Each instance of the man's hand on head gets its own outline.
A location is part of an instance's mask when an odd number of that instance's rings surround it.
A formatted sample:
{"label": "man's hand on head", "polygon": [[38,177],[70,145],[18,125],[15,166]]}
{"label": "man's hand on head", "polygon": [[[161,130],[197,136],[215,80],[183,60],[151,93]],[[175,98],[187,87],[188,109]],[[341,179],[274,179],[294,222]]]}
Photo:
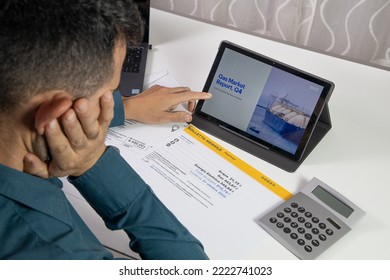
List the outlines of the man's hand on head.
{"label": "man's hand on head", "polygon": [[51,120],[44,125],[44,135],[50,155],[49,161],[44,161],[35,154],[31,153],[26,154],[24,161],[24,172],[44,178],[52,177],[73,176],[80,176],[93,166],[105,151],[106,147],[104,143],[107,133],[109,125],[113,117],[114,99],[109,91],[100,98],[100,113],[93,112],[88,100],[84,98],[79,99],[74,102],[72,107],[65,111],[59,118],[55,118]]}

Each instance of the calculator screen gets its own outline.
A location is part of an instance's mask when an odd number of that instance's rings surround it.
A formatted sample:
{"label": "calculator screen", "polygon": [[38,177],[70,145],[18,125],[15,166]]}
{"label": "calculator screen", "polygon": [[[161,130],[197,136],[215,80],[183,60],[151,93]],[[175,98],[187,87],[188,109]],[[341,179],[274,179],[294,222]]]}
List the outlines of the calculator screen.
{"label": "calculator screen", "polygon": [[317,187],[313,189],[312,194],[314,195],[320,200],[341,215],[347,218],[352,214],[354,210],[339,199],[330,193],[320,186],[318,185]]}

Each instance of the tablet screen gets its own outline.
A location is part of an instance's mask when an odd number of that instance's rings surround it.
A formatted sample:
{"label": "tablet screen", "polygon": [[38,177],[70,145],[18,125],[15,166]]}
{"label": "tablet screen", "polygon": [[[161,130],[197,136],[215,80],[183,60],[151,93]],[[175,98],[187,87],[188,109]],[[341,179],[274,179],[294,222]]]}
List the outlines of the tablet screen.
{"label": "tablet screen", "polygon": [[206,101],[200,101],[197,106],[196,113],[209,118],[210,121],[218,123],[220,127],[225,128],[268,149],[273,149],[293,159],[300,159],[308,139],[329,96],[333,87],[332,83],[266,57],[223,40],[220,46],[219,50],[203,90],[213,93],[213,98]]}

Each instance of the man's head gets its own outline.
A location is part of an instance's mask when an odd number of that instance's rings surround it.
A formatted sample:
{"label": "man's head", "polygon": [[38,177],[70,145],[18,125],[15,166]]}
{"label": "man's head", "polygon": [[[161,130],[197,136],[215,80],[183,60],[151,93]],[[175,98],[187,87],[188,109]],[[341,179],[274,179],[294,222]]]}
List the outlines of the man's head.
{"label": "man's head", "polygon": [[131,0],[118,0],[114,1],[100,0],[2,0],[0,6],[0,114],[13,112],[22,104],[37,94],[53,91],[64,91],[70,94],[73,100],[79,97],[92,95],[103,85],[111,80],[114,72],[114,55],[116,47],[120,45],[136,43],[142,36],[140,17],[137,9]]}

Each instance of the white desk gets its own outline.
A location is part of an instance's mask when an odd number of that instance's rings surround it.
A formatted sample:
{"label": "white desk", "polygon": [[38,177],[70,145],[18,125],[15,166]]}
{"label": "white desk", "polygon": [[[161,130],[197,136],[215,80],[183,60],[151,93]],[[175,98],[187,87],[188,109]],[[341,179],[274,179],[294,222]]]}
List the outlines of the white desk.
{"label": "white desk", "polygon": [[[151,41],[153,48],[148,59],[148,73],[167,69],[178,81],[194,90],[202,90],[205,81],[221,40],[227,40],[237,43],[253,50],[327,79],[333,81],[336,86],[329,104],[333,127],[330,131],[295,173],[288,173],[232,146],[219,140],[221,144],[293,193],[297,192],[313,177],[317,177],[336,189],[366,211],[364,218],[355,225],[354,229],[323,254],[318,259],[390,259],[390,184],[387,178],[390,171],[390,123],[389,119],[390,109],[390,72],[347,61],[267,40],[258,37],[211,25],[157,10],[152,9],[151,18]],[[127,236],[123,233],[112,233],[106,230],[102,222],[85,202],[72,196],[67,196],[83,218],[103,243],[129,254]],[[253,244],[253,251],[247,253],[247,259],[296,259],[293,255],[272,238],[270,237],[260,244]],[[231,259],[235,256],[225,256]]]}

